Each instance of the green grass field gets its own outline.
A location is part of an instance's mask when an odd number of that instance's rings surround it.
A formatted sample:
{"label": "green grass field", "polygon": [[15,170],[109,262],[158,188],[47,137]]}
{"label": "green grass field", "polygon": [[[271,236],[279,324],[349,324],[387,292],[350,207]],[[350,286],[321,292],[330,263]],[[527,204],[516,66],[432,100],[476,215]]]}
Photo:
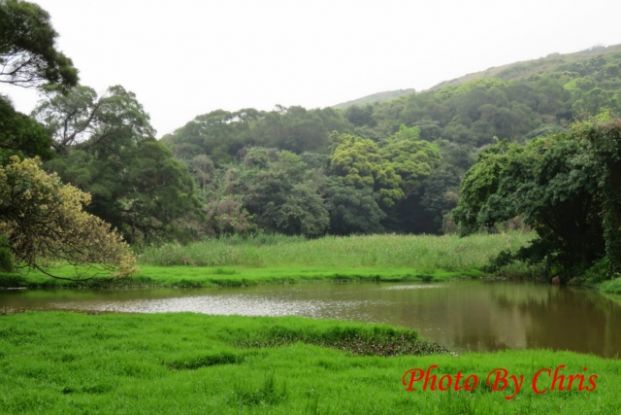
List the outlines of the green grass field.
{"label": "green grass field", "polygon": [[[618,414],[621,410],[621,361],[571,353],[536,350],[454,355],[443,352],[432,354],[434,346],[422,341],[410,330],[363,324],[294,318],[263,318],[208,316],[191,314],[90,314],[51,312],[30,312],[0,316],[0,414],[239,414],[486,414]],[[407,369],[426,368],[431,364],[439,365],[438,374],[478,374],[482,383],[472,392],[406,391],[401,378]],[[540,368],[552,368],[561,364],[567,365],[564,374],[585,373],[598,375],[596,391],[552,391],[538,396],[530,389],[530,378]],[[527,379],[514,400],[504,400],[511,392],[491,391],[485,384],[486,373],[495,368],[504,368]],[[551,380],[544,378],[538,385],[542,389]]]}
{"label": "green grass field", "polygon": [[[139,257],[139,270],[133,277],[113,280],[99,277],[84,283],[91,286],[121,286],[146,285],[197,287],[215,285],[229,286],[255,284],[261,282],[289,282],[308,279],[345,279],[406,280],[440,280],[459,276],[479,277],[490,259],[505,249],[516,249],[525,244],[533,237],[530,233],[513,232],[493,235],[475,235],[463,238],[453,235],[436,236],[424,235],[380,235],[322,238],[310,240],[298,237],[266,236],[244,239],[234,237],[194,243],[185,246],[173,244],[147,248]],[[71,285],[75,283],[53,279],[39,272],[0,275],[0,286],[18,286],[41,287]],[[57,276],[77,278],[93,274],[93,270],[61,265],[50,265],[49,271]],[[530,271],[523,264],[517,264],[504,270],[504,274],[527,275]]]}
{"label": "green grass field", "polygon": [[[567,352],[533,350],[454,354],[419,337],[413,330],[380,325],[289,317],[285,318],[220,316],[189,314],[98,314],[63,312],[29,312],[0,315],[0,414],[364,414],[600,414],[621,414],[621,361]],[[533,236],[524,232],[470,237],[377,235],[309,240],[284,237],[233,238],[201,242],[186,246],[170,245],[148,248],[140,256],[140,271],[132,278],[114,279],[99,276],[83,285],[121,288],[138,285],[201,287],[291,282],[320,279],[426,280],[485,276],[483,270],[489,259],[504,249],[517,249]],[[408,369],[425,368],[438,364],[438,374],[476,374],[481,380],[475,391],[407,391],[401,379]],[[567,365],[564,374],[598,374],[596,391],[555,391],[535,395],[529,382],[538,369]],[[502,367],[526,379],[521,391],[511,400],[504,399],[514,391],[494,391],[484,383],[487,372]],[[7,286],[52,287],[76,284],[32,272],[0,276],[0,284]],[[80,277],[86,270],[59,264],[50,266],[50,272],[66,277]],[[504,275],[537,273],[520,264],[503,270]],[[604,286],[611,293],[619,292],[617,279]]]}

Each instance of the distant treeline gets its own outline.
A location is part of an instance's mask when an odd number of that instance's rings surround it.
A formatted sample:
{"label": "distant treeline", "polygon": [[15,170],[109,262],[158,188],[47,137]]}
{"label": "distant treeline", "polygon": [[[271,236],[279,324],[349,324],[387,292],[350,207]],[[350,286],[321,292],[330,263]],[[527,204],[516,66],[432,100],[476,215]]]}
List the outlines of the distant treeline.
{"label": "distant treeline", "polygon": [[212,234],[249,232],[258,230],[308,235],[383,232],[440,233],[454,228],[451,212],[458,200],[460,182],[483,148],[502,139],[518,142],[566,129],[572,123],[602,114],[613,116],[621,113],[621,47],[595,49],[571,55],[555,55],[539,60],[515,64],[469,76],[428,91],[410,94],[391,101],[339,109],[305,109],[301,107],[278,108],[269,112],[247,109],[235,112],[217,111],[199,116],[162,140],[189,169],[197,184],[205,218],[202,232]]}

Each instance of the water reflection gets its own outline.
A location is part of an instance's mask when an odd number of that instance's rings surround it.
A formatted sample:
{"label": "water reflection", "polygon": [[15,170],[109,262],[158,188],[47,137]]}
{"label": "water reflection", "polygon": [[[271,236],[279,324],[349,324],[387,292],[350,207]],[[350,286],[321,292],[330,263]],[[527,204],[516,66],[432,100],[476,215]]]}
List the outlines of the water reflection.
{"label": "water reflection", "polygon": [[292,315],[392,323],[415,328],[425,337],[438,342],[453,350],[494,350],[506,348],[542,348],[565,349],[614,357],[621,356],[621,306],[606,298],[590,291],[531,284],[462,282],[449,284],[319,283],[315,282],[290,285],[268,285],[239,289],[181,290],[79,291],[28,291],[0,293],[0,309],[71,309],[105,311],[146,312],[176,312],[185,311],[215,314],[264,315]]}

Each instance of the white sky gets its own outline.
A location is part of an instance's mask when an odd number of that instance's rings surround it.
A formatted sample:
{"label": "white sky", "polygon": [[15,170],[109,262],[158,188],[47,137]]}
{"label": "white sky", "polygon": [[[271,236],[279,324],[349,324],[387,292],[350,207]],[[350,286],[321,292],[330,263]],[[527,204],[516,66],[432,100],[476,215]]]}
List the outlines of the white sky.
{"label": "white sky", "polygon": [[[134,92],[147,111],[160,136],[181,126],[197,115],[217,109],[235,110],[246,107],[268,110],[279,104],[287,106],[324,107],[380,91],[408,88],[425,89],[437,83],[469,73],[520,60],[539,58],[554,52],[573,52],[594,46],[621,43],[621,0],[562,1],[542,0],[451,1],[447,0],[412,1],[386,0],[377,1],[313,0],[296,1],[272,0],[173,0],[34,0],[51,14],[53,25],[59,34],[58,47],[74,61],[80,72],[81,82],[103,92],[109,85],[120,84]],[[37,99],[36,91],[1,85],[0,91],[10,96],[19,110],[29,113]]]}

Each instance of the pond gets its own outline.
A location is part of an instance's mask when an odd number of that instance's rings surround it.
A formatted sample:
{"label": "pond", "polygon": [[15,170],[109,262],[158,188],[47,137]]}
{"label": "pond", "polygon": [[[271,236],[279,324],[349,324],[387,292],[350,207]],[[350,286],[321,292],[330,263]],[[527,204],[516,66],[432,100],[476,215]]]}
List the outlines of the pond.
{"label": "pond", "polygon": [[266,285],[245,288],[185,290],[179,289],[159,289],[112,291],[73,291],[69,290],[47,291],[0,291],[0,311],[31,309],[59,309],[134,312],[193,312],[215,314],[259,315],[272,316],[295,315],[323,318],[389,323],[413,328],[426,338],[437,342],[454,351],[486,351],[503,349],[544,348],[592,353],[608,357],[621,357],[621,305],[592,291],[535,284],[500,282],[491,283],[473,282],[459,282],[435,284],[389,283],[340,283],[311,282],[298,284]]}

